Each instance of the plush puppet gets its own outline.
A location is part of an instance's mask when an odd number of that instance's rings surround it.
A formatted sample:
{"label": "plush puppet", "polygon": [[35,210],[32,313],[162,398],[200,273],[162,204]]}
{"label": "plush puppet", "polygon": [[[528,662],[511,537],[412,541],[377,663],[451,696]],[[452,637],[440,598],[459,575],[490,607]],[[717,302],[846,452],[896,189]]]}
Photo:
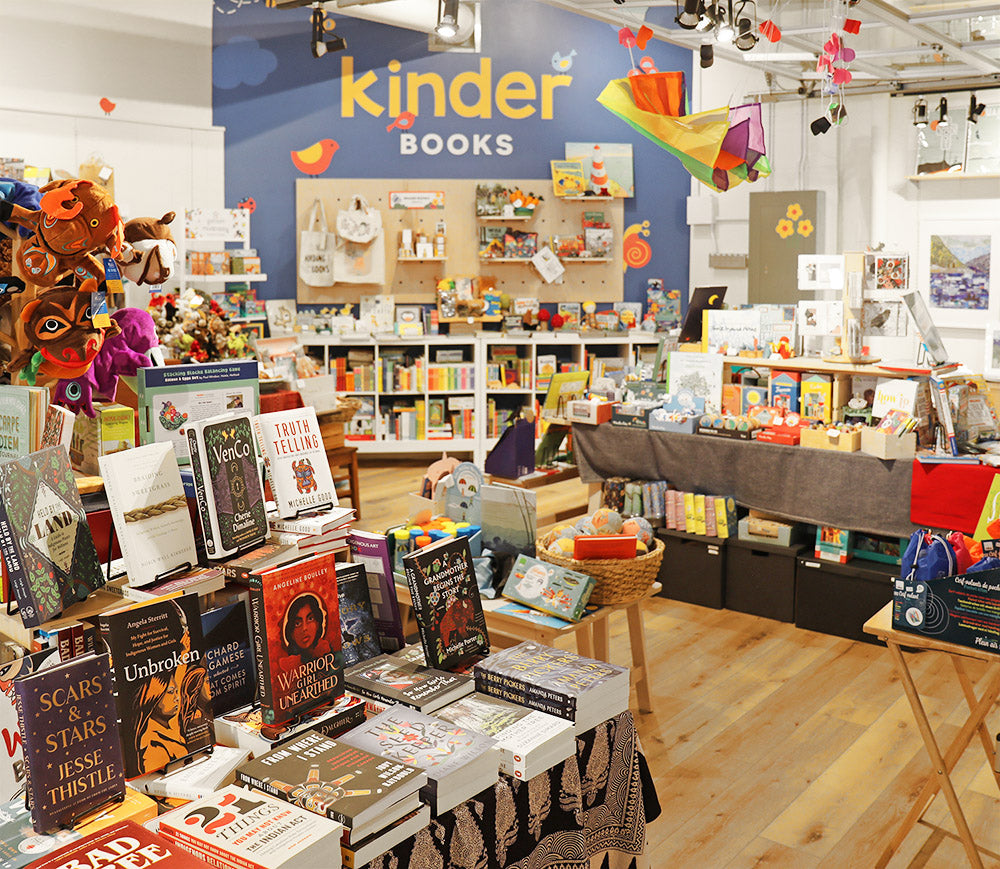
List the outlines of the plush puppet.
{"label": "plush puppet", "polygon": [[177,254],[176,246],[168,225],[174,220],[176,214],[171,211],[156,219],[147,217],[130,220],[124,224],[124,246],[118,260],[122,275],[136,284],[158,285],[163,283],[170,277]]}
{"label": "plush puppet", "polygon": [[19,372],[26,381],[33,386],[38,375],[58,379],[72,379],[83,375],[91,366],[106,338],[119,332],[119,325],[113,320],[110,327],[101,328],[94,325],[91,308],[91,294],[97,290],[97,282],[91,278],[84,281],[79,289],[66,285],[57,286],[41,294],[22,308],[20,315],[23,328],[23,338],[18,344],[19,353],[6,366],[9,372]]}
{"label": "plush puppet", "polygon": [[[31,211],[39,210],[41,197],[39,189],[35,185],[11,178],[0,178],[0,200],[14,204]],[[2,227],[12,235],[16,232],[23,238],[29,238],[32,234],[32,230],[24,226],[16,226],[12,223],[4,223]]]}
{"label": "plush puppet", "polygon": [[106,254],[114,258],[120,254],[123,237],[123,226],[112,198],[103,188],[87,180],[72,179],[53,182],[41,188],[40,209],[31,211],[9,200],[0,200],[0,220],[31,230],[31,236],[23,241],[15,253],[16,260],[24,279],[42,288],[54,287],[69,272],[77,281],[89,278],[104,280],[104,269],[99,257]]}
{"label": "plush puppet", "polygon": [[111,314],[111,318],[121,330],[118,334],[108,337],[104,342],[91,367],[79,377],[60,380],[56,386],[53,401],[89,417],[94,417],[93,399],[98,395],[111,401],[116,399],[119,376],[134,377],[139,368],[150,367],[153,363],[146,353],[158,345],[155,323],[148,312],[134,308],[123,308]]}

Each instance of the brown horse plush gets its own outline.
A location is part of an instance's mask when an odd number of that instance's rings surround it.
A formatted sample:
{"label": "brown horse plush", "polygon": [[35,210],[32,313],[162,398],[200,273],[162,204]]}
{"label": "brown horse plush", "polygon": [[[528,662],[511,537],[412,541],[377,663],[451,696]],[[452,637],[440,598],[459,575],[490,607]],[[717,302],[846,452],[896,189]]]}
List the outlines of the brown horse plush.
{"label": "brown horse plush", "polygon": [[125,244],[118,260],[123,276],[137,284],[158,285],[166,281],[172,273],[177,250],[169,225],[175,219],[175,212],[170,211],[158,219],[149,217],[132,219],[124,224],[124,236]]}

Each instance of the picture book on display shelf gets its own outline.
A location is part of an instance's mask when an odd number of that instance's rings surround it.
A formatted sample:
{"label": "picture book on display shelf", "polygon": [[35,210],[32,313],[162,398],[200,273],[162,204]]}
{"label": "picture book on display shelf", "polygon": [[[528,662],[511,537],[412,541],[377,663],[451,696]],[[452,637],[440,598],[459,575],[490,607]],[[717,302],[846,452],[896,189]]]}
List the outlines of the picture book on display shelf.
{"label": "picture book on display shelf", "polygon": [[263,543],[269,534],[264,495],[256,454],[252,417],[247,412],[206,419],[188,426],[188,441],[195,482],[196,496],[208,558],[212,560],[224,559],[240,551]]}
{"label": "picture book on display shelf", "polygon": [[15,680],[15,687],[26,771],[26,790],[34,829],[40,833],[48,833],[61,827],[71,827],[104,804],[122,800],[125,790],[122,755],[108,654],[81,656]]}
{"label": "picture book on display shelf", "polygon": [[245,600],[240,599],[202,613],[201,620],[204,647],[211,691],[213,716],[217,717],[253,702],[256,686],[256,677],[254,667],[254,653],[250,632],[248,604]]}
{"label": "picture book on display shelf", "polygon": [[493,739],[402,705],[395,705],[340,737],[340,741],[390,760],[397,761],[426,771],[428,784],[422,789],[422,797],[431,804],[434,815],[439,815],[495,784],[499,777],[500,753]]}
{"label": "picture book on display shelf", "polygon": [[427,784],[427,775],[412,765],[390,759],[327,737],[312,730],[271,752],[248,762],[237,770],[237,780],[246,786],[330,818],[344,825],[346,842],[357,842],[401,817],[419,806],[419,790]]}
{"label": "picture book on display shelf", "polygon": [[257,680],[256,699],[261,703],[263,722],[274,725],[290,721],[314,708],[331,702],[343,692],[343,663],[334,554],[324,553],[307,557],[251,575],[247,581],[250,591],[251,625],[254,639]]}
{"label": "picture book on display shelf", "polygon": [[209,796],[164,813],[148,825],[172,845],[181,847],[198,859],[198,865],[237,869],[336,869],[341,866],[340,843],[343,830],[342,825],[318,814],[239,787],[229,786]]}
{"label": "picture book on display shelf", "polygon": [[0,461],[24,457],[41,447],[47,413],[49,392],[47,388],[12,385],[1,385],[0,390],[0,417],[4,424],[0,436]]}
{"label": "picture book on display shelf", "polygon": [[111,652],[126,779],[160,770],[190,756],[210,749],[214,742],[210,689],[204,650],[197,596],[184,595],[157,599],[105,612],[99,616],[99,631]]}
{"label": "picture book on display shelf", "polygon": [[403,660],[392,654],[383,654],[376,658],[358,663],[345,672],[345,682],[352,691],[388,705],[399,703],[429,713],[433,712],[472,691],[474,686],[472,677],[439,670]]}
{"label": "picture book on display shelf", "polygon": [[489,638],[468,540],[462,537],[446,539],[404,556],[403,564],[427,664],[438,669],[451,670],[470,663],[478,657],[490,654]]}
{"label": "picture book on display shelf", "polygon": [[365,568],[371,602],[381,650],[385,652],[399,651],[406,643],[396,593],[387,539],[382,535],[357,530],[353,530],[348,539],[352,561],[362,564]]}
{"label": "picture book on display shelf", "polygon": [[99,464],[130,585],[145,586],[182,566],[189,568],[197,564],[194,533],[174,448],[172,443],[155,443],[149,445],[99,457]]}
{"label": "picture book on display shelf", "polygon": [[79,869],[83,867],[103,867],[107,868],[154,866],[158,869],[204,869],[205,863],[183,848],[152,832],[142,825],[126,820],[105,828],[98,832],[68,844],[31,864],[31,869]]}
{"label": "picture book on display shelf", "polygon": [[586,605],[595,584],[594,578],[585,574],[539,560],[530,556],[522,554],[517,557],[503,589],[503,596],[549,614],[572,621],[579,621],[586,612]]}
{"label": "picture book on display shelf", "polygon": [[338,501],[315,410],[311,406],[289,410],[260,414],[253,418],[279,518],[290,518],[325,505],[336,506]]}
{"label": "picture book on display shelf", "polygon": [[0,546],[12,595],[16,599],[23,624],[27,627],[37,626],[59,615],[65,607],[86,597],[103,584],[105,580],[65,447],[52,447],[0,465]]}
{"label": "picture book on display shelf", "polygon": [[350,563],[337,566],[337,583],[343,655],[345,668],[380,655],[381,651],[372,605],[366,569],[362,563]]}

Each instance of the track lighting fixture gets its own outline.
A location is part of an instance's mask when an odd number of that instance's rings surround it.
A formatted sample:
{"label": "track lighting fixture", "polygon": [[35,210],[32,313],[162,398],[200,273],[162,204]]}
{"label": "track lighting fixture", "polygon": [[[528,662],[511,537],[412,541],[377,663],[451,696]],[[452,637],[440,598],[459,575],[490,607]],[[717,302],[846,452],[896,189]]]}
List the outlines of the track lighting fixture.
{"label": "track lighting fixture", "polygon": [[338,36],[334,36],[328,32],[336,24],[331,18],[328,29],[322,2],[313,3],[311,22],[311,50],[314,58],[319,58],[326,54],[345,50],[347,46],[346,40]]}
{"label": "track lighting fixture", "polygon": [[922,98],[918,98],[915,103],[913,109],[913,125],[917,127],[926,127],[928,122],[928,109],[926,101]]}
{"label": "track lighting fixture", "polygon": [[700,68],[705,69],[710,68],[714,62],[714,48],[712,43],[700,45]]}
{"label": "track lighting fixture", "polygon": [[947,100],[944,96],[942,96],[939,103],[937,125],[938,128],[947,126],[949,121],[947,110],[948,105]]}
{"label": "track lighting fixture", "polygon": [[675,20],[679,27],[689,30],[695,29],[699,23],[704,12],[704,4],[699,0],[684,0],[684,9],[676,15]]}
{"label": "track lighting fixture", "polygon": [[977,123],[980,115],[982,115],[986,107],[984,103],[978,103],[975,95],[973,92],[970,96],[970,104],[968,117],[968,121],[972,123]]}
{"label": "track lighting fixture", "polygon": [[438,7],[438,20],[435,31],[440,38],[446,40],[454,38],[458,32],[458,14],[459,0],[439,0]]}

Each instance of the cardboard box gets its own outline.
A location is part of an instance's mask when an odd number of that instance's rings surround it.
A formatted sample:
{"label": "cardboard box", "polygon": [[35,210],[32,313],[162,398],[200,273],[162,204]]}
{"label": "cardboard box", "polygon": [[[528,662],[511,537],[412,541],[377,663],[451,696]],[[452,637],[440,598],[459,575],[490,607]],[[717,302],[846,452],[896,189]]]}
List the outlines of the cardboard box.
{"label": "cardboard box", "polygon": [[802,428],[800,436],[800,446],[822,449],[826,449],[851,452],[860,450],[861,444],[861,431],[857,430],[845,431],[839,429],[837,437],[830,437],[827,428]]}
{"label": "cardboard box", "polygon": [[788,547],[801,542],[806,542],[807,534],[804,526],[798,523],[787,523],[750,516],[739,519],[738,528],[738,538],[744,541],[775,546]]}
{"label": "cardboard box", "polygon": [[830,375],[814,373],[805,375],[801,382],[800,412],[802,416],[817,419],[827,423],[832,421],[833,400],[832,385],[832,379]]}
{"label": "cardboard box", "polygon": [[118,404],[95,405],[95,415],[92,419],[83,414],[76,415],[70,450],[71,467],[85,474],[100,475],[98,459],[100,457],[136,447],[136,432],[135,411],[131,408]]}
{"label": "cardboard box", "polygon": [[611,420],[614,404],[609,402],[593,402],[586,400],[574,400],[567,403],[566,419],[572,422],[594,425],[598,425]]}
{"label": "cardboard box", "polygon": [[661,408],[656,408],[649,414],[648,428],[652,431],[660,431],[691,434],[695,432],[699,424],[700,416],[686,417],[682,419],[675,416],[671,419],[671,412]]}
{"label": "cardboard box", "polygon": [[696,429],[696,434],[733,439],[748,440],[755,439],[758,434],[759,430],[753,430],[743,431],[732,429],[720,429],[704,426],[699,423]]}
{"label": "cardboard box", "polygon": [[649,416],[652,411],[661,405],[657,403],[631,403],[629,404],[614,404],[611,419],[612,425],[643,429],[649,429]]}
{"label": "cardboard box", "polygon": [[770,405],[781,408],[785,413],[794,412],[800,407],[801,387],[801,372],[772,370],[770,380]]}
{"label": "cardboard box", "polygon": [[851,559],[851,552],[853,541],[853,531],[837,528],[830,526],[818,526],[816,530],[816,538],[814,552],[814,556],[819,559],[844,564]]}
{"label": "cardboard box", "polygon": [[867,427],[861,430],[860,450],[864,452],[882,459],[912,459],[916,451],[916,431],[906,432],[900,435],[879,431],[874,428]]}

